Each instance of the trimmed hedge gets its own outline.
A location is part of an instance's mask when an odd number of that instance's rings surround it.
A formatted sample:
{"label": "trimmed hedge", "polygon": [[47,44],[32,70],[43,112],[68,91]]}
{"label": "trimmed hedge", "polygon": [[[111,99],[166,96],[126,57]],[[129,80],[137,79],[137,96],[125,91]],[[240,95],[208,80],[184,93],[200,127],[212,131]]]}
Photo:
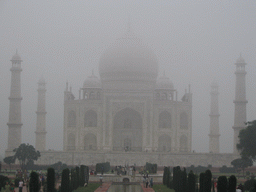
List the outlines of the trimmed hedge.
{"label": "trimmed hedge", "polygon": [[47,192],[54,192],[56,191],[55,186],[55,170],[52,168],[48,168],[47,171]]}
{"label": "trimmed hedge", "polygon": [[157,173],[157,164],[153,164],[146,162],[146,171],[148,171],[150,173]]}
{"label": "trimmed hedge", "polygon": [[97,173],[101,173],[103,171],[105,173],[110,171],[110,163],[108,162],[104,162],[106,163],[97,163],[96,166],[96,171]]}
{"label": "trimmed hedge", "polygon": [[32,171],[30,175],[29,186],[29,191],[32,192],[38,192],[40,189],[39,177],[38,173],[37,173],[33,171],[33,173]]}
{"label": "trimmed hedge", "polygon": [[61,183],[61,187],[60,191],[63,192],[69,192],[70,188],[70,184],[69,173],[70,172],[68,168],[64,169],[62,172]]}
{"label": "trimmed hedge", "polygon": [[217,191],[220,192],[227,192],[227,185],[228,187],[227,177],[225,176],[221,176],[218,178],[217,185]]}
{"label": "trimmed hedge", "polygon": [[192,172],[194,171],[190,171],[188,175],[188,186],[189,192],[195,192],[196,188],[196,177],[194,173]]}
{"label": "trimmed hedge", "polygon": [[229,181],[228,184],[229,182],[228,187],[228,192],[236,192],[237,179],[236,178],[234,175],[231,175],[228,180]]}

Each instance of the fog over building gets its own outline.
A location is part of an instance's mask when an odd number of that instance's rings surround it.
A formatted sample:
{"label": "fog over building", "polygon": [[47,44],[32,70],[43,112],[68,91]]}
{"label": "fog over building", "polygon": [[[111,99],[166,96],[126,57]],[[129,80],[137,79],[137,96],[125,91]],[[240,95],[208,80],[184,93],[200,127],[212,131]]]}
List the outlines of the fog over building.
{"label": "fog over building", "polygon": [[[82,98],[84,81],[93,74],[100,81],[102,91],[104,91],[99,66],[100,60],[106,51],[110,50],[117,38],[123,37],[127,30],[127,21],[130,21],[132,30],[154,54],[157,59],[158,69],[157,80],[164,75],[172,81],[174,89],[174,101],[180,102],[185,93],[189,93],[189,83],[192,95],[191,148],[191,153],[212,155],[210,147],[215,146],[210,144],[211,98],[211,83],[214,81],[218,83],[219,125],[219,153],[233,153],[236,143],[234,134],[238,134],[239,129],[244,127],[244,121],[254,121],[256,114],[255,84],[256,58],[256,26],[256,0],[245,1],[238,0],[228,1],[169,1],[131,0],[127,1],[113,0],[86,1],[82,0],[70,1],[61,1],[21,0],[6,1],[2,0],[0,4],[0,20],[1,26],[0,35],[2,48],[0,52],[0,84],[1,90],[0,99],[0,161],[5,156],[5,152],[9,147],[10,153],[13,147],[17,147],[15,143],[29,143],[36,147],[40,137],[36,132],[43,118],[35,112],[39,112],[38,105],[38,82],[43,75],[46,82],[45,109],[46,113],[45,118],[45,151],[64,152],[64,93],[68,81],[68,89],[75,97],[73,102],[84,101]],[[11,59],[15,53],[16,47],[23,62],[21,62],[20,85],[22,101],[20,99],[20,122],[9,121],[11,105],[19,101],[11,98],[10,91],[12,76],[10,69],[12,65]],[[239,119],[235,119],[235,108],[243,108],[240,99],[235,99],[236,85],[236,61],[239,57],[240,51],[245,61],[246,81],[246,118],[237,123]],[[76,143],[81,138],[75,147],[84,149],[84,137],[76,135]],[[179,150],[177,141],[171,140],[171,154],[184,152],[174,152],[174,145]],[[16,136],[8,135],[8,132],[16,132],[20,129],[21,133]],[[86,151],[92,154],[101,152],[101,149]],[[75,151],[65,151],[70,158],[70,153],[79,154]],[[98,119],[102,124],[96,124],[101,128],[103,121],[99,115]],[[102,141],[95,132],[97,143]],[[113,151],[110,146],[110,152],[124,154],[118,151]],[[125,154],[136,153],[147,153],[130,151]],[[158,145],[159,141],[155,140],[154,146]],[[76,120],[83,124],[83,119]],[[23,124],[20,128],[15,125]],[[55,155],[52,161],[57,160]],[[159,137],[154,134],[155,139]],[[170,113],[173,118],[174,113]]]}
{"label": "fog over building", "polygon": [[163,74],[159,76],[158,69],[158,60],[152,50],[128,28],[128,30],[122,37],[118,38],[111,47],[104,52],[100,59],[99,66],[100,79],[93,74],[85,80],[82,87],[79,91],[79,98],[76,100],[71,91],[66,87],[64,103],[64,151],[95,151],[99,150],[108,151],[145,151],[150,152],[154,151],[163,152],[191,152],[192,123],[192,94],[188,91],[179,102],[177,98],[177,93],[171,80]]}
{"label": "fog over building", "polygon": [[[213,82],[211,94],[210,133],[210,153],[196,153],[191,150],[192,136],[192,96],[190,84],[180,100],[178,94],[171,80],[165,74],[161,74],[158,69],[158,59],[152,50],[139,38],[128,28],[127,32],[119,38],[101,55],[99,63],[99,78],[92,72],[91,76],[87,77],[78,91],[80,97],[76,99],[67,81],[64,93],[64,102],[63,151],[46,150],[45,145],[46,134],[45,123],[45,100],[46,84],[43,78],[38,81],[38,105],[37,109],[36,148],[41,151],[41,156],[37,163],[42,164],[51,164],[60,161],[69,164],[93,164],[108,161],[113,165],[126,164],[132,164],[143,165],[147,162],[157,163],[159,165],[179,165],[183,166],[194,165],[211,165],[216,166],[229,165],[232,159],[238,158],[237,152],[231,153],[219,153],[219,138],[218,85]],[[9,152],[20,144],[21,120],[20,103],[21,99],[20,92],[20,85],[21,59],[16,52],[12,59],[12,76],[10,102],[10,112],[8,144],[6,156],[10,154]],[[235,121],[234,129],[236,136],[237,127],[242,130],[242,125],[246,119],[245,78],[245,63],[241,56],[236,63],[236,78]],[[17,138],[17,142],[10,144],[10,138]],[[245,114],[238,118],[237,114]],[[234,146],[238,142],[235,137]]]}

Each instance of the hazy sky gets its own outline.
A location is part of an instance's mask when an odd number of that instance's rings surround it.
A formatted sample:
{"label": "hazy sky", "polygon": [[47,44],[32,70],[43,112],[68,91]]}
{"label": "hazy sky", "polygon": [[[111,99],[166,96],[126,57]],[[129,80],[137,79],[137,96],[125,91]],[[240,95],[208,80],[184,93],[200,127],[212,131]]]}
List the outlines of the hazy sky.
{"label": "hazy sky", "polygon": [[254,120],[256,112],[256,83],[256,0],[245,1],[239,0],[228,1],[224,0],[213,1],[203,0],[170,1],[131,0],[127,1],[93,0],[0,0],[0,105],[0,155],[3,155],[7,145],[9,101],[10,90],[11,64],[10,60],[15,53],[16,47],[23,61],[21,77],[22,91],[22,142],[35,144],[35,139],[37,100],[37,82],[43,74],[47,82],[46,102],[47,140],[47,149],[62,150],[63,130],[63,104],[65,84],[67,80],[72,86],[73,92],[78,99],[78,90],[82,87],[83,82],[93,69],[98,77],[98,65],[101,55],[106,48],[126,31],[128,20],[131,22],[132,30],[154,50],[159,60],[159,74],[165,73],[172,81],[178,91],[179,100],[183,95],[189,83],[193,94],[193,124],[192,149],[198,152],[208,152],[209,135],[210,83],[215,80],[219,83],[220,127],[220,144],[221,152],[233,152],[233,146],[234,101],[235,83],[235,62],[241,52],[247,64],[246,68],[247,96],[248,101],[247,110],[247,120]]}

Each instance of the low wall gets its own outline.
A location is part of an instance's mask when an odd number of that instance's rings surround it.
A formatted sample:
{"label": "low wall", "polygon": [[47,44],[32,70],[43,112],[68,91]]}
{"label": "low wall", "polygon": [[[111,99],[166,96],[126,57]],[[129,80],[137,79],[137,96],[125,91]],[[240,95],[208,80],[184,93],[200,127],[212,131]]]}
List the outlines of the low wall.
{"label": "low wall", "polygon": [[224,154],[218,153],[219,154],[211,153],[170,153],[148,152],[107,152],[74,152],[52,151],[41,151],[41,156],[36,163],[37,164],[47,165],[56,163],[56,162],[60,161],[69,165],[79,165],[83,164],[88,166],[103,162],[110,162],[111,166],[125,165],[129,165],[144,166],[146,162],[155,163],[159,166],[188,166],[192,165],[197,166],[199,165],[204,166],[212,165],[214,167],[220,167],[224,165],[231,166],[231,161],[235,159],[241,157],[233,154],[223,153]]}

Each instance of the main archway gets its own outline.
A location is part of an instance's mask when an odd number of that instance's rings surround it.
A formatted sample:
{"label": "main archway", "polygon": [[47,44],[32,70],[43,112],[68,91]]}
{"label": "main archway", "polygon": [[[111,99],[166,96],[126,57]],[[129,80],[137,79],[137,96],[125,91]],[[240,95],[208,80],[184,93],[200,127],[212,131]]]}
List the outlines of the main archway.
{"label": "main archway", "polygon": [[114,118],[113,129],[113,150],[116,151],[142,151],[142,119],[140,113],[130,108],[126,108],[116,113]]}

